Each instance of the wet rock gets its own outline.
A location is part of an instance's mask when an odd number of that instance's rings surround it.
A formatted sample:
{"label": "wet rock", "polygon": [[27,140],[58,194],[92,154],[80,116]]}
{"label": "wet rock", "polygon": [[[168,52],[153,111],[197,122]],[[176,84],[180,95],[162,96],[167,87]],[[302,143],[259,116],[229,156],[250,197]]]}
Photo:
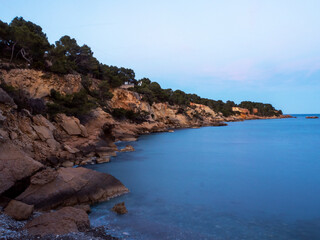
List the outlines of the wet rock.
{"label": "wet rock", "polygon": [[43,165],[29,157],[15,145],[9,142],[0,143],[0,194],[12,187],[18,180],[21,180],[30,176],[43,167]]}
{"label": "wet rock", "polygon": [[11,200],[4,210],[5,214],[9,215],[10,216],[16,220],[25,220],[29,218],[33,212],[34,207],[32,206],[34,205],[29,205],[19,201],[13,200]]}
{"label": "wet rock", "polygon": [[97,158],[96,161],[98,163],[106,163],[110,162],[110,157],[108,156],[102,156],[104,157]]}
{"label": "wet rock", "polygon": [[34,205],[36,209],[46,210],[56,208],[62,206],[72,206],[78,204],[90,204],[106,200],[108,199],[122,194],[128,192],[128,189],[118,180],[111,175],[84,168],[80,167],[78,168],[62,168],[58,170],[58,175],[53,181],[43,185],[38,185],[32,184],[20,195],[16,199],[31,205]]}
{"label": "wet rock", "polygon": [[89,219],[87,214],[84,210],[76,208],[70,207],[66,207],[54,212],[46,213],[34,219],[26,224],[25,229],[27,229],[28,233],[32,235],[39,235],[43,236],[53,234],[51,235],[56,235],[67,234],[67,233],[83,231],[89,229],[90,225]]}
{"label": "wet rock", "polygon": [[90,213],[91,211],[90,205],[75,205],[74,208],[82,209],[83,210],[87,213]]}
{"label": "wet rock", "polygon": [[306,119],[318,119],[320,117],[316,116],[306,116]]}
{"label": "wet rock", "polygon": [[120,150],[120,152],[129,152],[134,151],[136,150],[132,147],[134,146],[128,145],[126,147]]}
{"label": "wet rock", "polygon": [[125,214],[128,212],[127,210],[124,202],[122,202],[117,204],[116,204],[113,206],[112,211],[116,212],[118,214],[122,214],[120,215]]}

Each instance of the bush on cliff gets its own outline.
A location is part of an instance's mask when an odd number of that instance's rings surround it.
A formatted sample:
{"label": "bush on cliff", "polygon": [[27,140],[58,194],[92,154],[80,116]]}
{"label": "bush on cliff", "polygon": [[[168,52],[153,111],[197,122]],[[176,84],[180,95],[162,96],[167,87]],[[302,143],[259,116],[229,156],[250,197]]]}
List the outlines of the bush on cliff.
{"label": "bush on cliff", "polygon": [[269,116],[280,115],[282,114],[282,110],[281,112],[279,111],[277,112],[275,108],[270,104],[259,103],[259,102],[244,101],[239,104],[239,107],[245,108],[249,110],[251,114],[253,114],[253,110],[255,107],[258,111],[257,115],[264,116]]}
{"label": "bush on cliff", "polygon": [[139,123],[145,122],[147,117],[148,113],[144,111],[135,112],[131,110],[127,110],[123,108],[114,108],[111,113],[113,117],[119,120],[123,120],[128,119],[134,122]]}
{"label": "bush on cliff", "polygon": [[46,112],[46,106],[43,100],[44,99],[40,99],[36,98],[36,99],[28,97],[28,93],[21,89],[17,89],[10,85],[8,85],[2,81],[0,81],[0,88],[1,88],[12,98],[18,109],[16,110],[20,111],[23,109],[29,110],[31,114],[45,114]]}
{"label": "bush on cliff", "polygon": [[61,95],[60,93],[52,89],[51,92],[50,96],[53,102],[47,104],[48,109],[48,113],[52,116],[56,115],[58,113],[65,113],[66,115],[73,116],[78,116],[78,117],[86,114],[92,109],[97,105],[93,102],[94,101],[89,100],[87,93],[85,89],[83,89],[76,93],[72,94]]}

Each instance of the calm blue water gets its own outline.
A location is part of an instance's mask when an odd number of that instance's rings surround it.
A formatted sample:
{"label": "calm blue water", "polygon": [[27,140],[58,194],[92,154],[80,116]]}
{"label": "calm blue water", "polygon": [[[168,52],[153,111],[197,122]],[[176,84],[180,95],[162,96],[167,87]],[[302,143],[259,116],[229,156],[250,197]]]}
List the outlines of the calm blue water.
{"label": "calm blue water", "polygon": [[[320,119],[305,119],[303,115],[295,119],[267,120],[259,120],[231,123],[226,127],[206,127],[198,129],[190,129],[178,130],[173,133],[162,133],[143,136],[136,142],[131,142],[137,152],[121,153],[110,163],[90,166],[91,169],[109,173],[121,180],[131,190],[129,194],[95,206],[90,216],[93,225],[105,224],[125,239],[233,239],[304,239],[308,240],[320,239]],[[109,210],[113,205],[124,200],[130,213],[119,217]]]}

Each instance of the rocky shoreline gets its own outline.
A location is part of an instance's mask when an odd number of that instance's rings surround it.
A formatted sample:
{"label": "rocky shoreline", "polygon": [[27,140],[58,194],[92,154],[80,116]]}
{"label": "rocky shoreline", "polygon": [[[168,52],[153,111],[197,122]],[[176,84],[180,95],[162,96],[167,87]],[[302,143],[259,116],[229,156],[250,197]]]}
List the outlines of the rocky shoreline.
{"label": "rocky shoreline", "polygon": [[[143,112],[148,113],[147,120],[139,123],[128,120],[119,120],[98,106],[82,119],[60,113],[51,118],[47,115],[36,114],[22,107],[4,89],[0,88],[0,239],[36,239],[40,236],[44,239],[51,239],[49,234],[60,235],[55,239],[115,239],[105,234],[103,228],[91,228],[87,213],[90,204],[94,204],[124,194],[129,191],[119,180],[110,175],[84,168],[80,165],[105,163],[110,161],[110,157],[115,156],[118,151],[132,151],[131,147],[119,150],[114,143],[118,141],[133,141],[143,134],[170,131],[181,128],[195,128],[205,126],[226,126],[226,122],[256,119],[284,118],[289,116],[262,117],[248,114],[239,114],[225,117],[206,106],[197,104],[187,107],[181,111],[181,107],[164,103],[155,103],[151,105],[143,100],[141,95],[125,89],[113,89],[113,98],[106,103],[110,109],[124,109],[136,112]],[[52,76],[44,78],[42,72],[28,69],[0,70],[0,77],[4,83],[22,91],[27,97],[24,101],[35,102],[40,101],[49,101],[48,97],[52,88],[64,94],[77,92],[82,88],[80,75]],[[23,220],[18,222],[12,219]]]}

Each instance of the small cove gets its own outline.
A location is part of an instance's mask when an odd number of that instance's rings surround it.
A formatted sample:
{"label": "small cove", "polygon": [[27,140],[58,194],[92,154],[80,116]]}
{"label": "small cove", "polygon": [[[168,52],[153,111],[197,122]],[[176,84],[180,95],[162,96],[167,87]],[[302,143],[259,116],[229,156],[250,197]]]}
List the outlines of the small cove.
{"label": "small cove", "polygon": [[[107,164],[92,165],[87,167],[98,171],[110,173],[124,183],[129,188],[130,193],[93,207],[90,219],[93,225],[107,225],[113,233],[126,239],[309,239],[320,239],[320,233],[320,150],[320,119],[307,119],[300,115],[295,119],[255,120],[231,123],[226,127],[205,127],[197,129],[187,129],[177,130],[173,133],[161,133],[142,136],[135,142],[130,142],[137,151],[128,153],[120,153]],[[114,204],[125,200],[129,213],[118,217],[110,210]],[[129,143],[118,143],[121,147]]]}

